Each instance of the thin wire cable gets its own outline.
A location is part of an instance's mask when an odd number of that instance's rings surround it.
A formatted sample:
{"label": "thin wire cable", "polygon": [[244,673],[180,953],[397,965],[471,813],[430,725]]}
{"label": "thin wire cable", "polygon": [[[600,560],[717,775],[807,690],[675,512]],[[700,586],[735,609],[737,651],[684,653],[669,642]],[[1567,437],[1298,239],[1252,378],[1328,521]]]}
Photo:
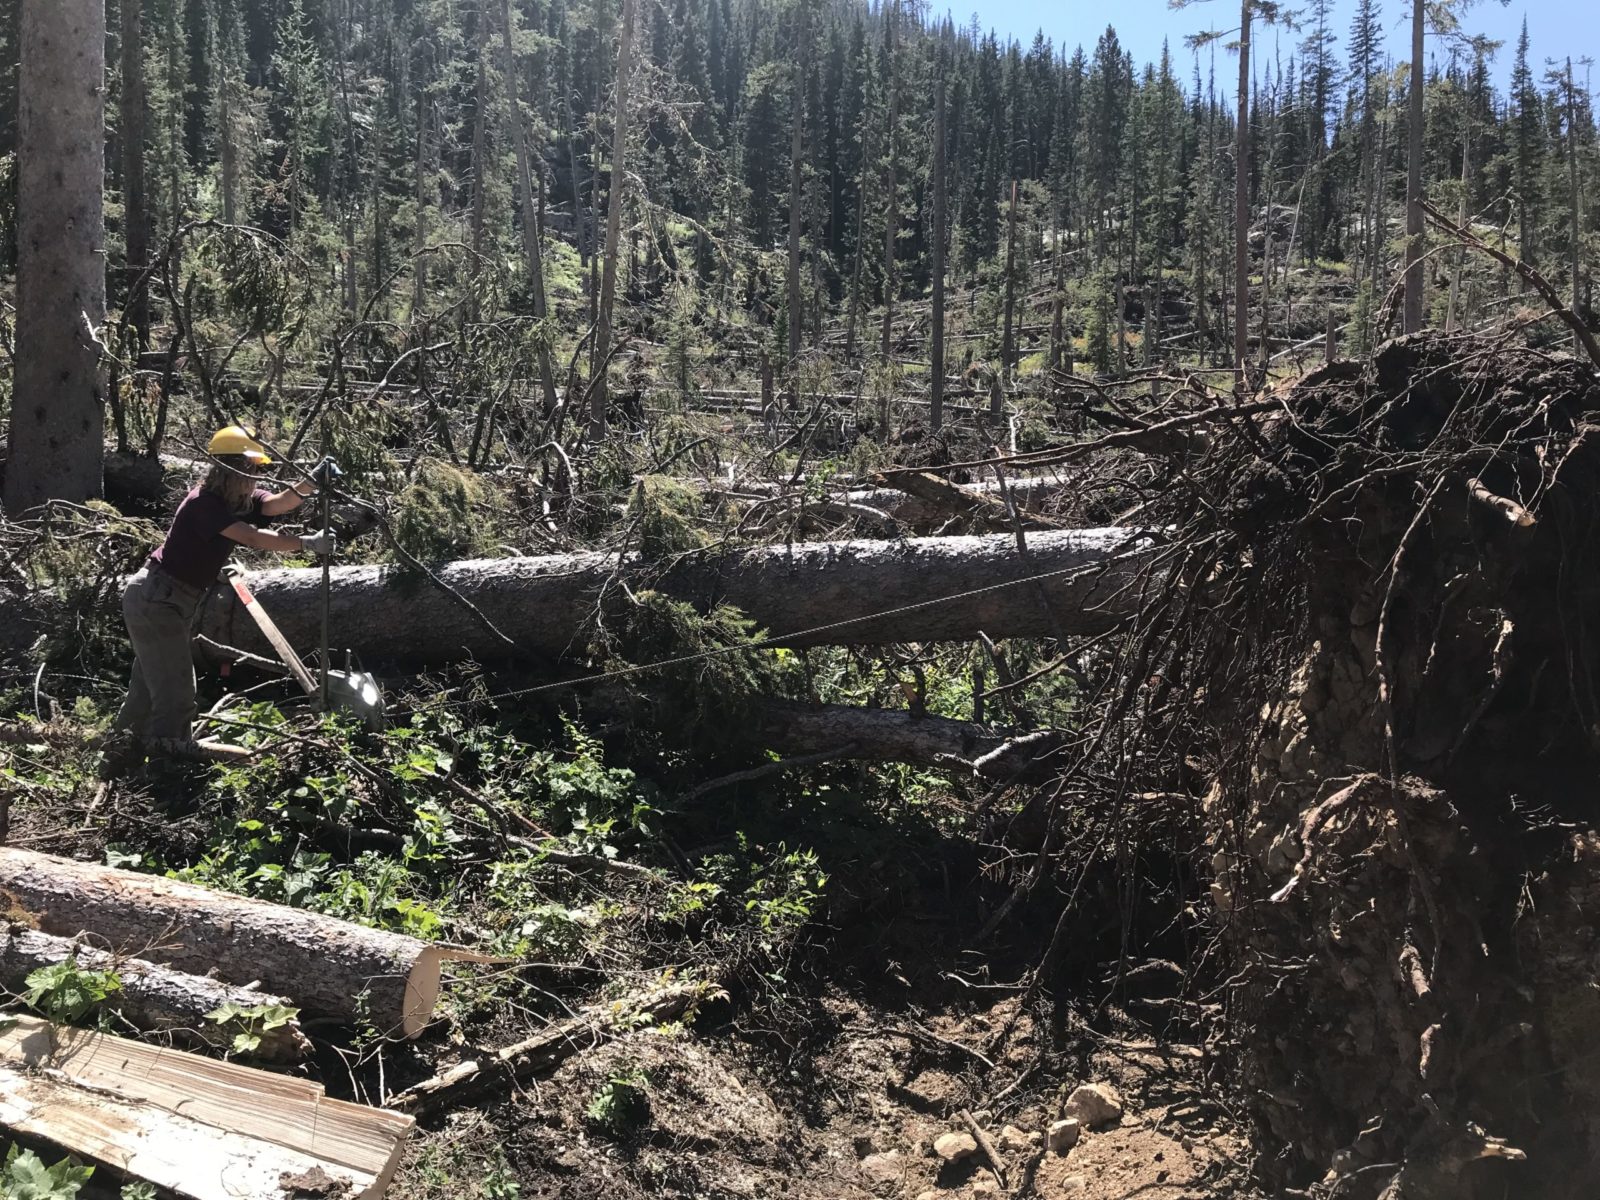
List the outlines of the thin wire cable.
{"label": "thin wire cable", "polygon": [[551,691],[568,689],[717,658],[786,645],[797,640],[851,626],[888,618],[1014,587],[1038,583],[1055,578],[1103,570],[1124,556],[1118,555],[1109,560],[1057,569],[847,619],[746,643],[721,647],[643,664],[636,664],[586,676],[460,700],[446,701],[444,707],[465,707],[508,700]]}

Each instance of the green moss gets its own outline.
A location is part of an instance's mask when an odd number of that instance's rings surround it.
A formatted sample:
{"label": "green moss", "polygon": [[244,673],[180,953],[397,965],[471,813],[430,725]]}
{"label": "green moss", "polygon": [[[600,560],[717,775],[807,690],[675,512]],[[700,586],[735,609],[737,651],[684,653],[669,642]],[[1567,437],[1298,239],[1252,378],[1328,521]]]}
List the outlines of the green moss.
{"label": "green moss", "polygon": [[437,459],[421,459],[410,484],[399,495],[393,520],[394,535],[399,545],[419,560],[435,562],[486,556],[498,545],[495,497],[481,479]]}

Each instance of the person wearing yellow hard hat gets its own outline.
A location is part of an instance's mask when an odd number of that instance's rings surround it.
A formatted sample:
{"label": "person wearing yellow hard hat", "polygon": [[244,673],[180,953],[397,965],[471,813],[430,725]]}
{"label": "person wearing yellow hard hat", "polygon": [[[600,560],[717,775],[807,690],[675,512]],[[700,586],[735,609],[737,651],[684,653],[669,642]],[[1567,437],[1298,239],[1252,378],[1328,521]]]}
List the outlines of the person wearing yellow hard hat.
{"label": "person wearing yellow hard hat", "polygon": [[191,660],[191,627],[203,596],[218,578],[237,545],[285,553],[331,554],[334,548],[332,535],[292,536],[265,531],[259,525],[298,509],[316,486],[309,480],[275,493],[260,486],[260,469],[273,461],[251,430],[235,425],[217,431],[207,447],[212,464],[203,481],[184,496],[162,544],[125,587],[122,608],[135,653],[128,695],[113,725],[113,734],[123,736],[120,758],[140,749],[181,753],[192,744],[192,727],[196,712],[196,683]]}

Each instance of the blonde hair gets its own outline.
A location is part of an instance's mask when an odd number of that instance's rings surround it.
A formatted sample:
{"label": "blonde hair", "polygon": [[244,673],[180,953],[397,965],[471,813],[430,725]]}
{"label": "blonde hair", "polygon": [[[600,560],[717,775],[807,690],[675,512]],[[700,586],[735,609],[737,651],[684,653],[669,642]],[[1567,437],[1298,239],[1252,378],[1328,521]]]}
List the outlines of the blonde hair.
{"label": "blonde hair", "polygon": [[231,512],[242,514],[250,512],[257,483],[250,461],[244,455],[221,455],[216,457],[202,484],[202,489],[221,497]]}

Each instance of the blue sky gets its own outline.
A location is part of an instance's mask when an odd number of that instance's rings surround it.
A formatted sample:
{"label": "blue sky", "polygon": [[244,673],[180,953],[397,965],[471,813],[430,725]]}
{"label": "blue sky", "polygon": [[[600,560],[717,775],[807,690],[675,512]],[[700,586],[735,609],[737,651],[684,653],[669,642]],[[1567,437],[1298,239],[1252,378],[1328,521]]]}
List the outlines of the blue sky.
{"label": "blue sky", "polygon": [[[965,25],[975,13],[980,26],[1028,43],[1040,29],[1058,45],[1082,45],[1089,51],[1108,23],[1115,26],[1120,40],[1139,66],[1159,58],[1163,37],[1169,40],[1182,78],[1189,79],[1193,55],[1184,45],[1184,37],[1208,28],[1235,28],[1238,17],[1238,0],[1210,0],[1173,12],[1165,0],[1118,0],[1104,4],[1065,0],[932,0],[933,12],[948,11],[958,25]],[[1462,24],[1469,31],[1505,41],[1496,60],[1496,75],[1503,81],[1508,76],[1523,15],[1527,15],[1531,42],[1530,59],[1541,76],[1546,58],[1568,55],[1600,57],[1600,5],[1594,0],[1514,0],[1505,8],[1496,0],[1481,0],[1466,11]],[[1380,0],[1383,17],[1396,61],[1409,60],[1408,0]],[[1270,59],[1276,47],[1286,61],[1303,35],[1266,28],[1258,41]],[[1356,0],[1336,0],[1332,25],[1340,40],[1335,52],[1342,56]],[[1228,74],[1231,56],[1218,49],[1217,61],[1219,88]],[[1600,83],[1599,64],[1594,78]]]}

